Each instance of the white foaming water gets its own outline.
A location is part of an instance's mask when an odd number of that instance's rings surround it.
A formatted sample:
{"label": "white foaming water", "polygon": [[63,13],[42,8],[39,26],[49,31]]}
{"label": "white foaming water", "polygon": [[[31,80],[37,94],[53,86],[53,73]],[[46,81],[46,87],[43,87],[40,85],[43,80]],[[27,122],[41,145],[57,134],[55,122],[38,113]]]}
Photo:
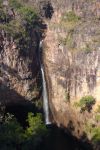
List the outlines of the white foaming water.
{"label": "white foaming water", "polygon": [[[43,90],[43,106],[45,117],[45,123],[46,125],[50,125],[51,124],[49,114],[49,110],[48,97],[47,90],[45,77],[44,72],[44,70],[40,60],[38,61],[40,61],[41,69],[42,78]],[[40,41],[39,49],[41,50],[43,41]],[[40,51],[39,50],[39,52],[40,52]],[[39,59],[40,59],[40,58],[39,57]]]}
{"label": "white foaming water", "polygon": [[43,107],[45,115],[45,121],[46,125],[47,125],[51,124],[49,116],[49,111],[48,98],[47,91],[45,78],[44,73],[43,67],[41,65],[41,70],[43,83]]}

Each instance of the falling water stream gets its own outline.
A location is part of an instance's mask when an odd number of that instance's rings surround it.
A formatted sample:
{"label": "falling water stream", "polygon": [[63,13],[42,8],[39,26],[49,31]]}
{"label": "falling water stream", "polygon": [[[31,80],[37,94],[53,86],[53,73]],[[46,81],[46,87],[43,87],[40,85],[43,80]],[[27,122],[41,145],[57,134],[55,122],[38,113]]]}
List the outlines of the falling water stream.
{"label": "falling water stream", "polygon": [[[39,58],[41,70],[42,79],[43,89],[43,106],[45,117],[45,124],[47,125],[51,124],[49,114],[49,109],[48,96],[47,90],[45,77],[43,65],[41,62],[41,59],[40,54],[39,55]],[[41,53],[43,41],[40,41],[39,47],[39,54]]]}
{"label": "falling water stream", "polygon": [[41,71],[43,84],[43,107],[45,115],[45,121],[46,125],[51,124],[49,116],[49,111],[48,98],[47,90],[46,86],[46,82],[44,74],[43,66],[41,64]]}

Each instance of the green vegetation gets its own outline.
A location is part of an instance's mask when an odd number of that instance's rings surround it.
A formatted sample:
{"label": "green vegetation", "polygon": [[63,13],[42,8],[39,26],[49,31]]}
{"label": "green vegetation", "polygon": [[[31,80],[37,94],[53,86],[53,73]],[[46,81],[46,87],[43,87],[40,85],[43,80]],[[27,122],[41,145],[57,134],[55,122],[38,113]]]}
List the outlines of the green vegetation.
{"label": "green vegetation", "polygon": [[98,143],[100,142],[100,127],[96,127],[92,129],[92,138],[93,142]]}
{"label": "green vegetation", "polygon": [[32,27],[33,27],[33,23],[34,19],[37,19],[37,15],[35,11],[30,7],[29,6],[27,7],[28,6],[24,6],[19,9],[18,10],[19,13],[22,20],[25,21],[26,21],[26,24],[27,22],[29,26]]}
{"label": "green vegetation", "polygon": [[96,127],[95,124],[90,123],[86,123],[85,128],[87,134],[90,135],[91,138],[94,143],[99,143],[100,141],[100,127]]}
{"label": "green vegetation", "polygon": [[39,112],[35,117],[33,114],[34,113],[29,113],[28,116],[27,122],[29,123],[29,127],[27,128],[25,133],[27,138],[32,137],[34,134],[35,136],[35,137],[41,134],[41,135],[45,134],[46,128],[42,120],[42,116]]}
{"label": "green vegetation", "polygon": [[100,114],[96,114],[95,118],[98,123],[100,120]]}
{"label": "green vegetation", "polygon": [[73,29],[80,23],[81,19],[80,17],[76,15],[74,11],[71,11],[64,13],[62,18],[60,24],[68,30],[72,30]]}
{"label": "green vegetation", "polygon": [[22,4],[20,0],[9,0],[9,4],[11,8],[16,9],[18,9],[22,7]]}
{"label": "green vegetation", "polygon": [[28,121],[28,125],[25,130],[22,127],[18,122],[13,116],[9,114],[5,116],[5,122],[4,120],[2,124],[0,124],[0,149],[3,150],[13,150],[20,149],[24,150],[33,149],[35,150],[39,145],[41,142],[43,137],[47,136],[47,130],[44,124],[43,123],[41,114],[33,115],[35,114],[29,113],[28,116],[27,123]]}
{"label": "green vegetation", "polygon": [[0,7],[0,22],[4,22],[5,18],[6,18],[6,14],[4,10],[3,11],[2,7]]}
{"label": "green vegetation", "polygon": [[[18,0],[9,0],[8,3],[7,9],[4,9],[4,6],[0,7],[0,30],[4,30],[5,34],[6,32],[6,36],[9,40],[9,37],[12,37],[14,41],[17,45],[18,49],[20,50],[21,54],[26,55],[27,55],[30,48],[30,44],[32,48],[33,41],[32,43],[32,37],[31,39],[33,29],[38,31],[39,32],[41,31],[38,29],[42,28],[40,26],[41,22],[40,20],[37,12],[33,7],[25,5],[25,4]],[[10,12],[11,11],[9,15],[8,8],[9,8]],[[2,5],[2,2],[1,3]]]}
{"label": "green vegetation", "polygon": [[95,100],[96,99],[92,96],[85,96],[81,98],[80,101],[80,106],[84,106],[90,104],[94,104]]}
{"label": "green vegetation", "polygon": [[[0,0],[0,31],[3,31],[5,37],[9,42],[11,38],[16,43],[17,49],[23,56],[27,56],[29,53],[30,47],[31,49],[35,45],[32,39],[34,40],[33,36],[34,32],[38,32],[41,37],[41,26],[42,22],[38,15],[38,13],[35,8],[30,6],[26,4],[25,0],[8,0],[8,5],[4,6],[3,1],[4,0]],[[22,150],[26,150],[37,149],[37,148],[41,142],[44,137],[47,136],[47,131],[46,127],[43,122],[41,114],[37,114],[29,113],[28,115],[27,122],[24,126],[25,126],[25,129],[22,127],[15,117],[10,114],[6,114],[6,117],[5,114],[5,107],[1,106],[3,107],[0,107],[0,149],[3,150],[18,150],[18,149]],[[39,107],[42,105],[38,103]],[[22,119],[24,123],[24,118],[22,118]],[[22,112],[23,114],[23,109]]]}
{"label": "green vegetation", "polygon": [[100,105],[98,105],[97,109],[95,113],[97,113],[95,115],[95,119],[98,124],[100,121]]}
{"label": "green vegetation", "polygon": [[86,110],[90,112],[92,108],[92,107],[95,103],[95,98],[94,97],[90,95],[91,96],[85,96],[81,98],[79,104],[81,108],[81,110],[82,112]]}
{"label": "green vegetation", "polygon": [[23,142],[23,138],[24,134],[22,133],[24,133],[22,128],[18,122],[14,119],[13,119],[11,120],[10,120],[6,122],[1,125],[0,126],[0,144],[1,150],[5,149],[9,149],[10,150],[15,149],[16,146],[21,144]]}
{"label": "green vegetation", "polygon": [[86,44],[85,48],[83,49],[85,52],[85,53],[89,54],[87,53],[91,53],[92,49],[90,46],[92,44],[88,43],[90,44]]}
{"label": "green vegetation", "polygon": [[85,96],[81,98],[79,102],[75,102],[74,105],[76,108],[79,107],[81,108],[81,112],[87,111],[90,112],[92,108],[92,107],[95,103],[96,102],[94,97],[90,95],[89,96]]}
{"label": "green vegetation", "polygon": [[65,21],[72,22],[76,22],[80,20],[80,17],[76,15],[73,11],[68,11],[70,12],[65,13],[62,19]]}
{"label": "green vegetation", "polygon": [[74,102],[73,106],[76,108],[80,107],[80,103],[78,102]]}

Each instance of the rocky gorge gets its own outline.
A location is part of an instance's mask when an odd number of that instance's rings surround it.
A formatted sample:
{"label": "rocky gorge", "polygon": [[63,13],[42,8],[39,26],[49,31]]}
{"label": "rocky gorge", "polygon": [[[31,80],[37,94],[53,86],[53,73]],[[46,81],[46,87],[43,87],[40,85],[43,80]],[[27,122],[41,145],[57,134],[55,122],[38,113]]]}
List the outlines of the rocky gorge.
{"label": "rocky gorge", "polygon": [[[67,133],[72,135],[85,142],[92,143],[94,150],[100,150],[100,4],[99,0],[61,0],[63,1],[55,0],[50,1],[34,0],[29,0],[26,5],[31,5],[38,11],[39,18],[33,21],[32,29],[24,20],[20,25],[16,23],[16,19],[20,23],[22,18],[19,17],[19,14],[23,14],[22,10],[17,12],[9,7],[4,6],[4,11],[7,11],[8,17],[7,15],[6,21],[10,22],[11,29],[6,30],[7,28],[2,28],[2,24],[7,24],[1,17],[0,36],[0,99],[1,105],[10,106],[20,105],[26,104],[35,103],[37,107],[40,107],[42,99],[42,92],[41,74],[39,62],[38,52],[39,46],[39,42],[43,40],[41,57],[44,65],[49,101],[50,114],[51,122],[59,127],[64,129]],[[13,38],[11,34],[9,37],[9,32],[15,31],[19,32],[23,35],[24,28],[21,26],[25,26],[28,32],[20,39],[20,43]],[[13,27],[13,22],[8,21],[10,20],[15,21]],[[17,35],[18,39],[21,36]],[[22,31],[19,30],[22,28]]]}

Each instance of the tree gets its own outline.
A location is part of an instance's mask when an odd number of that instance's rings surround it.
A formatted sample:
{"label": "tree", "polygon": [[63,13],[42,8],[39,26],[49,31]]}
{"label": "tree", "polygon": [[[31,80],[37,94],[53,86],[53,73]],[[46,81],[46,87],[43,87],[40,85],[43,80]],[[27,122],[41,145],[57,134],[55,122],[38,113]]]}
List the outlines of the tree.
{"label": "tree", "polygon": [[3,150],[16,150],[20,148],[20,149],[25,150],[37,149],[37,148],[42,141],[44,139],[42,138],[48,135],[48,134],[45,124],[43,123],[42,116],[41,114],[34,115],[33,113],[30,113],[29,112],[27,121],[29,125],[28,126],[25,130],[23,128],[16,119],[15,117],[10,114],[8,114],[5,116],[5,120],[0,126],[0,149]]}
{"label": "tree", "polygon": [[80,103],[79,104],[81,108],[81,112],[85,111],[86,109],[89,113],[91,111],[92,107],[95,103],[95,98],[93,96],[89,95],[90,96],[85,96],[80,99]]}

